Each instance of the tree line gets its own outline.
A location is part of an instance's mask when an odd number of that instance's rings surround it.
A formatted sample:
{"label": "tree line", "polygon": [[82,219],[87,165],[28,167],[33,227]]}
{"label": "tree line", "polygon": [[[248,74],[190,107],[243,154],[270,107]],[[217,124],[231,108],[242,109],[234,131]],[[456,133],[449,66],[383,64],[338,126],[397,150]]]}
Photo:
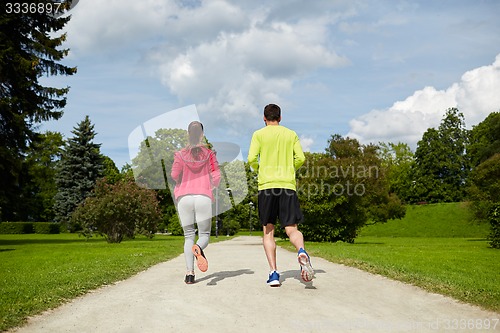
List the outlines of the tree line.
{"label": "tree line", "polygon": [[[175,234],[181,233],[173,201],[168,188],[149,190],[134,178],[133,172],[145,154],[166,149],[166,136],[176,138],[175,147],[183,147],[184,133],[159,131],[147,141],[149,152],[142,148],[137,158],[119,171],[111,159],[100,152],[100,144],[94,143],[96,133],[88,116],[74,127],[73,137],[66,139],[58,132],[38,132],[38,125],[47,120],[57,120],[62,116],[69,88],[44,87],[38,80],[42,75],[74,75],[77,68],[60,64],[70,50],[61,48],[66,36],[57,34],[71,17],[54,17],[38,13],[22,15],[0,13],[0,172],[0,221],[48,221],[58,223],[68,230],[81,232],[88,236],[99,233],[116,242],[139,233],[151,236],[158,230],[166,230]],[[449,108],[437,128],[429,128],[423,135],[414,153],[406,143],[361,144],[358,140],[333,133],[322,153],[306,153],[306,164],[297,172],[299,197],[305,217],[302,229],[306,240],[353,242],[362,226],[404,216],[406,204],[470,201],[477,221],[490,221],[492,245],[499,248],[500,228],[500,112],[493,112],[471,130],[466,129],[464,115],[456,108]],[[244,163],[245,173],[238,184],[233,184],[231,191],[249,189],[243,201],[221,214],[223,233],[235,233],[240,227],[257,228],[256,195],[256,174]],[[225,162],[223,168],[229,172],[242,169]],[[230,195],[221,199],[221,205],[230,205]],[[224,183],[218,193],[228,191]]]}

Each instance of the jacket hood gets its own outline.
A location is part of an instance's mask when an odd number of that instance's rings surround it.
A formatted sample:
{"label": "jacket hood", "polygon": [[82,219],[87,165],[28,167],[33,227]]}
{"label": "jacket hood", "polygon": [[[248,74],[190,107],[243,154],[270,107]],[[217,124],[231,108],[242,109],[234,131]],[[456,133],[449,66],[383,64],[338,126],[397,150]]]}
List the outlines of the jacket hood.
{"label": "jacket hood", "polygon": [[[180,157],[188,168],[193,172],[196,173],[200,172],[209,162],[210,156],[213,152],[207,148],[200,146],[185,148],[180,151],[179,154]],[[195,148],[200,148],[198,155],[193,154],[193,149],[197,149]]]}

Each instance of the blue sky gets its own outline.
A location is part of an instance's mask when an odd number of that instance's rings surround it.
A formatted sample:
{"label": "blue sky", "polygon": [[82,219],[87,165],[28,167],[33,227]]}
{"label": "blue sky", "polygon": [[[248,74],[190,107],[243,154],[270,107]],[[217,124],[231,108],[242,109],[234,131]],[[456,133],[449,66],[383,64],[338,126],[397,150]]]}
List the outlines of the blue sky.
{"label": "blue sky", "polygon": [[42,79],[44,84],[71,87],[64,115],[60,120],[42,124],[41,130],[57,130],[70,138],[73,127],[88,115],[95,126],[102,153],[112,158],[119,168],[129,161],[128,136],[137,126],[168,111],[195,104],[209,140],[238,143],[245,158],[252,132],[262,126],[262,108],[270,102],[282,106],[283,125],[296,130],[306,151],[323,152],[332,133],[353,137],[364,143],[406,142],[414,149],[426,128],[438,126],[447,107],[458,107],[464,114],[469,128],[500,108],[500,4],[497,0],[481,1],[444,0],[440,1],[393,1],[215,0],[84,0],[71,11],[72,19],[66,28],[67,40],[65,47],[72,49],[64,64],[78,67],[78,73],[71,77],[51,77]]}

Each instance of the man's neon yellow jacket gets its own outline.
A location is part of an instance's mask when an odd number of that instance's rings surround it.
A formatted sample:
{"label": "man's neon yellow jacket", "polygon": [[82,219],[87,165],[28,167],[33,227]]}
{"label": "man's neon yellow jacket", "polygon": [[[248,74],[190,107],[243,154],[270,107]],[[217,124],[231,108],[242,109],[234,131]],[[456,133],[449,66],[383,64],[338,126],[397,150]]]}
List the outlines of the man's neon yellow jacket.
{"label": "man's neon yellow jacket", "polygon": [[296,185],[295,172],[305,163],[305,157],[297,134],[293,131],[281,125],[269,125],[254,132],[252,138],[248,155],[248,161],[252,169],[258,171],[258,190],[277,188],[282,188],[296,190]]}

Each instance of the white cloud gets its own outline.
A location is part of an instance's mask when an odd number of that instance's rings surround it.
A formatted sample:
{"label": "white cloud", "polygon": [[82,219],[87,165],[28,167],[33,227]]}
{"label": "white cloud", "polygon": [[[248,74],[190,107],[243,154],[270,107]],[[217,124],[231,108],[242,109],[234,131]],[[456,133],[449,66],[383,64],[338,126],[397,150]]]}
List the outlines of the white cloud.
{"label": "white cloud", "polygon": [[141,62],[141,70],[159,79],[182,104],[195,103],[202,114],[209,114],[214,121],[218,121],[237,132],[249,117],[260,115],[262,106],[271,102],[280,103],[283,95],[290,93],[296,80],[319,69],[346,66],[350,60],[337,54],[329,40],[329,27],[340,19],[354,14],[349,3],[306,5],[301,1],[293,1],[285,6],[280,2],[256,4],[243,1],[213,0],[203,0],[196,2],[146,0],[142,1],[120,0],[86,0],[77,6],[68,27],[70,38],[69,46],[76,55],[108,53],[113,57],[134,57]]}
{"label": "white cloud", "polygon": [[[261,106],[271,102],[280,103],[283,95],[291,91],[294,80],[321,68],[333,68],[347,65],[349,61],[342,57],[326,46],[328,15],[314,19],[305,19],[293,22],[275,21],[268,17],[266,11],[255,9],[236,21],[245,24],[244,30],[241,25],[236,29],[227,29],[223,26],[218,27],[218,34],[199,42],[195,39],[190,44],[173,48],[169,43],[151,52],[148,56],[153,68],[160,67],[159,74],[163,83],[173,94],[186,103],[196,103],[201,113],[209,113],[213,121],[221,121],[236,133],[241,132],[241,125],[248,123],[247,118],[259,115]],[[197,16],[196,11],[206,11],[205,6],[194,9],[192,15]],[[231,7],[231,11],[242,14],[238,9]],[[179,15],[179,25],[183,25],[183,18]]]}
{"label": "white cloud", "polygon": [[437,127],[447,109],[453,107],[458,107],[465,117],[466,124],[469,128],[483,120],[490,113],[500,110],[500,53],[493,64],[471,70],[462,75],[460,82],[455,83],[445,90],[437,90],[433,87],[425,87],[402,101],[395,102],[391,107],[385,110],[374,110],[350,121],[350,131],[347,136],[356,138],[365,143],[371,142],[376,143],[380,141],[405,142],[414,148],[426,130],[431,127]]}
{"label": "white cloud", "polygon": [[314,143],[314,139],[306,136],[305,135],[301,135],[299,139],[303,150],[305,152],[310,152],[311,150],[311,148]]}

